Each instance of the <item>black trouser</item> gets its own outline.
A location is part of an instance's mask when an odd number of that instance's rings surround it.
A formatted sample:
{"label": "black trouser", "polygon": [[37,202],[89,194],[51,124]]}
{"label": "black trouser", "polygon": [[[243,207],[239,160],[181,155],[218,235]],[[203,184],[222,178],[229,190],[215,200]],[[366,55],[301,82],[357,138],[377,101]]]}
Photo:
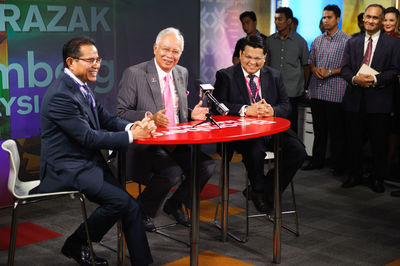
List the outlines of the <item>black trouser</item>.
{"label": "black trouser", "polygon": [[367,113],[363,110],[359,112],[346,112],[346,125],[348,149],[347,156],[347,166],[349,175],[360,177],[362,176],[362,149],[365,135],[370,142],[373,158],[373,170],[371,178],[381,181],[383,181],[385,170],[388,148],[389,127],[390,123],[390,114],[372,113]]}
{"label": "black trouser", "polygon": [[[185,145],[178,145],[171,153],[164,146],[154,145],[142,156],[148,156],[147,160],[151,160],[151,168],[149,172],[153,174],[148,182],[140,200],[144,213],[151,217],[155,217],[158,210],[161,206],[164,200],[174,185],[181,181],[182,174],[186,177],[174,193],[171,198],[183,203],[189,208],[191,207],[191,191],[190,187],[191,183],[191,162],[190,164],[191,152],[189,146]],[[201,191],[213,174],[215,169],[215,161],[202,152],[199,152],[199,169],[200,191]]]}
{"label": "black trouser", "polygon": [[314,138],[312,154],[312,163],[317,166],[323,166],[325,159],[328,140],[329,135],[332,165],[332,168],[338,171],[343,171],[345,167],[345,148],[344,113],[341,103],[330,102],[316,99],[311,99],[311,105],[314,134]]}
{"label": "black trouser", "polygon": [[291,106],[291,112],[288,118],[289,121],[290,119],[291,125],[290,127],[297,135],[298,131],[298,104],[302,98],[304,96],[299,96],[297,97],[289,97],[289,99]]}
{"label": "black trouser", "polygon": [[[122,222],[122,229],[124,233],[131,260],[132,265],[147,265],[153,262],[142,220],[141,211],[137,201],[123,189],[121,187],[108,169],[104,170],[105,179],[102,187],[96,195],[91,195],[85,194],[89,200],[94,202],[100,205],[88,218],[87,222],[91,240],[94,242],[99,242],[107,232],[110,230],[119,218]],[[82,243],[86,242],[86,235],[83,222],[70,238],[73,241],[79,241]]]}
{"label": "black trouser", "polygon": [[[266,151],[273,151],[273,140],[269,137],[261,137],[259,138],[233,142],[231,144],[233,148],[242,154],[243,159],[251,185],[254,191],[266,193],[267,197],[271,197],[273,190],[273,171],[268,172],[266,177],[264,173],[264,160]],[[307,155],[304,146],[294,132],[289,129],[287,132],[281,133],[281,137],[282,157],[280,177],[280,189],[282,193],[303,163]]]}

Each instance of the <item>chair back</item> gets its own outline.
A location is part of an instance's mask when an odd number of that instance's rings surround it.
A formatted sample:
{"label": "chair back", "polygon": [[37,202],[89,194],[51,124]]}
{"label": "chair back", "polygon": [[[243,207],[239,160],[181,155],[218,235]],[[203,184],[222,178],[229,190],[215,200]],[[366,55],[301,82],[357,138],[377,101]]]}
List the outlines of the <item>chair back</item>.
{"label": "chair back", "polygon": [[40,180],[26,182],[22,182],[18,177],[20,166],[20,155],[15,140],[9,139],[2,143],[3,150],[7,151],[9,156],[9,161],[10,167],[8,183],[8,189],[13,196],[17,198],[23,197],[28,195],[29,191],[40,184]]}

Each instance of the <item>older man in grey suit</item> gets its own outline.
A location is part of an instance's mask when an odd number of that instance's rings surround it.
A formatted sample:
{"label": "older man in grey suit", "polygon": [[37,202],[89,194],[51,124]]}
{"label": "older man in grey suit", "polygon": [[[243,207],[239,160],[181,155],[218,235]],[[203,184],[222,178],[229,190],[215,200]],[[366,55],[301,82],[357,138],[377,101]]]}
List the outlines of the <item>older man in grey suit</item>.
{"label": "older man in grey suit", "polygon": [[[183,51],[184,43],[183,37],[179,30],[174,28],[167,28],[160,32],[153,47],[155,59],[132,66],[125,70],[119,85],[119,90],[117,112],[120,117],[132,122],[140,120],[146,116],[151,118],[157,126],[167,127],[180,123],[187,122],[188,118],[194,120],[204,120],[209,108],[202,108],[200,101],[192,110],[187,107],[187,91],[188,73],[187,69],[177,64]],[[142,207],[145,227],[147,231],[155,231],[155,227],[152,221],[172,187],[180,181],[182,175],[188,177],[190,172],[189,165],[190,151],[188,146],[184,145],[173,146],[141,145],[132,145],[128,153],[128,176],[145,183],[146,187],[139,200]],[[163,209],[167,214],[171,214],[182,225],[188,226],[191,224],[182,211],[182,203],[190,207],[190,181],[187,177],[172,196],[166,202]],[[203,188],[214,172],[215,164],[213,160],[201,152],[199,159],[199,171],[201,189]]]}

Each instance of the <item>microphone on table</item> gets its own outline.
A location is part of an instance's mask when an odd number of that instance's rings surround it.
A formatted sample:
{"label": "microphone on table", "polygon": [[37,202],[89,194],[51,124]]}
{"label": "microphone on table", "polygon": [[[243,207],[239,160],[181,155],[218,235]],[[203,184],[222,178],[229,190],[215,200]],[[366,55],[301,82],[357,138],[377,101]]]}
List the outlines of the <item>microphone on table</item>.
{"label": "microphone on table", "polygon": [[200,92],[201,94],[206,96],[214,105],[215,106],[217,111],[222,115],[226,115],[229,113],[229,109],[222,103],[219,102],[211,93],[215,88],[210,84],[199,82]]}

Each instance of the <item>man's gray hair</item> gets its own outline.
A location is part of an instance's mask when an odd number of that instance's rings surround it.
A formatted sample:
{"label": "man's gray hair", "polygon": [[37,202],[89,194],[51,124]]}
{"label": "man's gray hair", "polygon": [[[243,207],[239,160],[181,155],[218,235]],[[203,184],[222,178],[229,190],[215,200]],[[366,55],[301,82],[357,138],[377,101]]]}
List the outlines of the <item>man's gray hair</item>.
{"label": "man's gray hair", "polygon": [[176,37],[178,40],[182,40],[182,51],[180,52],[183,52],[184,44],[184,39],[182,34],[179,30],[179,29],[171,27],[168,27],[168,28],[161,30],[158,34],[156,38],[156,44],[158,47],[161,40],[165,35],[170,34],[172,33],[176,35]]}
{"label": "man's gray hair", "polygon": [[381,9],[382,11],[380,16],[383,20],[385,15],[384,14],[385,9],[382,5],[378,4],[371,4],[367,6],[365,10],[365,14],[368,8],[369,9],[371,7],[376,7]]}

